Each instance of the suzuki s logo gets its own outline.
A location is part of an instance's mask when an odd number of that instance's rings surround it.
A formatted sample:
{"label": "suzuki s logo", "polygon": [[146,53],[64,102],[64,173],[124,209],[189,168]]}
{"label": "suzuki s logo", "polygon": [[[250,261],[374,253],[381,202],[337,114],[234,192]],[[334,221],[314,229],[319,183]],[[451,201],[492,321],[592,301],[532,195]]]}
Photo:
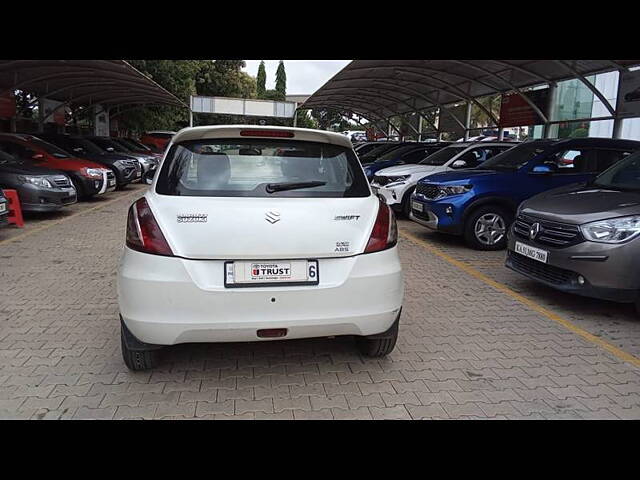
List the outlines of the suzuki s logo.
{"label": "suzuki s logo", "polygon": [[265,218],[269,223],[273,224],[279,221],[280,221],[280,213],[275,211],[269,211],[265,214]]}
{"label": "suzuki s logo", "polygon": [[529,232],[529,237],[532,241],[536,238],[540,231],[540,225],[537,221],[531,225]]}

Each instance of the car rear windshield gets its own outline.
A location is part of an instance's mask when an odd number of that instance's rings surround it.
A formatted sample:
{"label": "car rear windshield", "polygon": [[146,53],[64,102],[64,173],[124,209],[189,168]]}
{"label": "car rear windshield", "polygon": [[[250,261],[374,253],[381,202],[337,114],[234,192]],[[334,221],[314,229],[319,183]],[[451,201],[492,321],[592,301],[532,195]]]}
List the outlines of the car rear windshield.
{"label": "car rear windshield", "polygon": [[640,191],[640,152],[631,155],[618,162],[602,173],[594,180],[593,185],[603,188],[626,191]]}
{"label": "car rear windshield", "polygon": [[434,153],[430,155],[419,163],[423,165],[437,166],[441,166],[448,162],[452,158],[460,153],[469,146],[450,146],[439,150]]}
{"label": "car rear windshield", "polygon": [[553,141],[532,141],[517,146],[497,155],[482,163],[481,169],[506,170],[517,170],[539,155],[543,153],[556,142]]}
{"label": "car rear windshield", "polygon": [[185,196],[230,197],[365,197],[371,194],[368,184],[356,157],[351,149],[331,144],[298,141],[239,139],[210,139],[184,142],[171,146],[157,181],[156,190],[159,194]]}

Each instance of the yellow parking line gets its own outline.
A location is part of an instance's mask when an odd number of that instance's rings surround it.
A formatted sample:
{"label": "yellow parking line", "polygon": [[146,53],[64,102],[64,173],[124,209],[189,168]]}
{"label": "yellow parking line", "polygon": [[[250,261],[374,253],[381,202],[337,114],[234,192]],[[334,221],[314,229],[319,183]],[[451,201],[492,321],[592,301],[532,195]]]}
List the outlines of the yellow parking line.
{"label": "yellow parking line", "polygon": [[400,235],[408,240],[421,246],[442,259],[462,270],[466,273],[476,278],[520,302],[549,319],[559,324],[588,341],[601,347],[623,361],[629,362],[635,366],[640,368],[640,358],[628,353],[583,329],[532,300],[516,292],[505,285],[495,281],[472,267],[468,264],[452,257],[433,245],[413,234],[405,230],[400,230]]}
{"label": "yellow parking line", "polygon": [[23,238],[33,234],[47,229],[65,222],[76,217],[105,207],[115,202],[128,198],[136,193],[140,193],[143,189],[137,189],[126,194],[100,204],[91,208],[77,212],[54,222],[43,225],[39,227],[36,227],[13,237],[0,241],[0,245],[4,245]]}

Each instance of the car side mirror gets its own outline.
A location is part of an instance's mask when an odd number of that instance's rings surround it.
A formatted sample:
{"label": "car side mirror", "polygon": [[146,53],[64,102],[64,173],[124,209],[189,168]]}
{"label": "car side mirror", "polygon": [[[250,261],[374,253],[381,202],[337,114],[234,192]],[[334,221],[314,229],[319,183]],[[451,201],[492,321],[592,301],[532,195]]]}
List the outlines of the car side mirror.
{"label": "car side mirror", "polygon": [[457,160],[453,162],[452,167],[453,168],[465,168],[468,166],[466,161],[464,160]]}
{"label": "car side mirror", "polygon": [[552,169],[547,165],[538,165],[534,166],[530,173],[536,175],[549,175],[553,173]]}

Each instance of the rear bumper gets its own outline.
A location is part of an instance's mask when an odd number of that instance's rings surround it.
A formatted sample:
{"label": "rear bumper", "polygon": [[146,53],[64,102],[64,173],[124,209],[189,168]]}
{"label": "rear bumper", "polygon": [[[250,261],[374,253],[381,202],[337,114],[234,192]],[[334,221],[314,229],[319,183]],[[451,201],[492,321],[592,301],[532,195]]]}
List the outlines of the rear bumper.
{"label": "rear bumper", "polygon": [[257,337],[256,330],[267,328],[285,328],[289,331],[283,339],[306,338],[345,335],[372,335],[384,332],[393,324],[401,308],[404,290],[401,267],[396,247],[382,252],[345,258],[319,259],[320,286],[239,288],[233,289],[224,288],[224,261],[199,261],[143,254],[125,247],[118,272],[118,295],[120,310],[123,320],[135,337],[146,343],[162,345],[196,342],[221,342],[271,340]]}

